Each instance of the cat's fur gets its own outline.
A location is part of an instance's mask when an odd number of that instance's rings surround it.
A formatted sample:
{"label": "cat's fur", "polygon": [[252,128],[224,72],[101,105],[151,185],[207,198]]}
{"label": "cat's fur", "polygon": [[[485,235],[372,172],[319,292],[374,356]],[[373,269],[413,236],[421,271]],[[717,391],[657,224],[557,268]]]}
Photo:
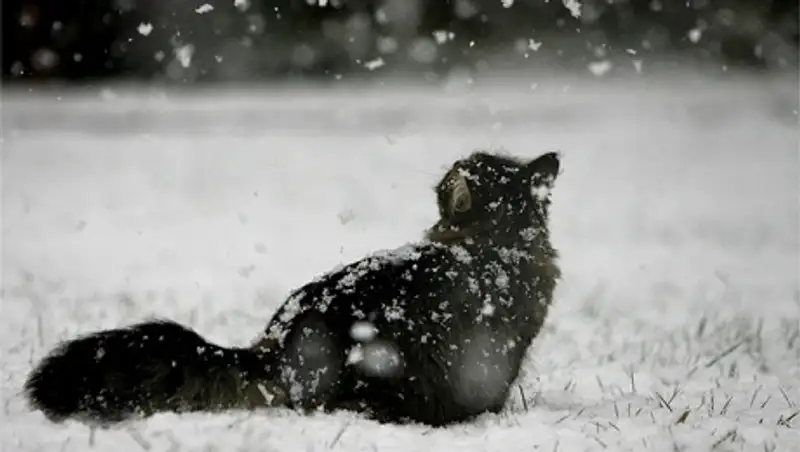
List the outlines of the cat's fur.
{"label": "cat's fur", "polygon": [[24,386],[30,403],[55,421],[73,417],[105,423],[162,411],[206,411],[281,406],[303,409],[356,409],[382,421],[444,425],[469,419],[481,413],[501,411],[527,351],[540,330],[548,312],[559,275],[556,252],[550,242],[547,221],[551,189],[559,171],[559,155],[549,152],[529,162],[481,151],[454,163],[435,189],[441,219],[427,231],[425,241],[369,256],[323,275],[294,291],[272,317],[263,336],[250,348],[232,349],[211,344],[190,329],[169,321],[149,321],[126,328],[95,333],[62,344],[33,370]]}

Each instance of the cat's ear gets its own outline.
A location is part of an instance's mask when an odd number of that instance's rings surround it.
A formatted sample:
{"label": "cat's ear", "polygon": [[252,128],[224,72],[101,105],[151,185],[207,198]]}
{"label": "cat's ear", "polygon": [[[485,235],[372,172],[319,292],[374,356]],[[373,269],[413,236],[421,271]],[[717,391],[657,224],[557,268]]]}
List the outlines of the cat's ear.
{"label": "cat's ear", "polygon": [[549,152],[534,159],[525,165],[524,170],[525,177],[529,182],[534,193],[541,198],[549,196],[550,191],[553,187],[556,179],[559,175],[561,154],[558,152]]}

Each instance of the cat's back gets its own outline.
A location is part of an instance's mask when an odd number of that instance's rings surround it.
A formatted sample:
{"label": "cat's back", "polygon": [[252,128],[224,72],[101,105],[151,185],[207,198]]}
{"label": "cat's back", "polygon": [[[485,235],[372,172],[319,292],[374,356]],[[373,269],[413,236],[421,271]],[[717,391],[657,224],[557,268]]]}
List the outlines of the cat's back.
{"label": "cat's back", "polygon": [[447,290],[445,286],[452,285],[456,274],[454,256],[448,246],[433,242],[426,241],[373,253],[359,260],[339,267],[316,278],[292,292],[271,319],[267,333],[277,339],[294,320],[305,313],[317,312],[335,321],[337,316],[355,319],[373,320],[375,316],[388,317],[404,315],[405,307],[417,300],[430,297]]}

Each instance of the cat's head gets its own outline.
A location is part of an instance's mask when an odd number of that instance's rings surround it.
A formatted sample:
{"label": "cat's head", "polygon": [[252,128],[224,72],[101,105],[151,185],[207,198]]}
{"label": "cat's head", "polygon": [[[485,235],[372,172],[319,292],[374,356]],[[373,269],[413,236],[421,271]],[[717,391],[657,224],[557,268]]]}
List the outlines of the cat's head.
{"label": "cat's head", "polygon": [[555,152],[546,153],[530,161],[485,151],[478,151],[455,162],[436,186],[435,190],[440,219],[427,233],[428,238],[435,241],[446,242],[471,237],[499,235],[518,234],[527,229],[533,228],[546,229],[550,202],[550,194],[560,170],[560,155]]}

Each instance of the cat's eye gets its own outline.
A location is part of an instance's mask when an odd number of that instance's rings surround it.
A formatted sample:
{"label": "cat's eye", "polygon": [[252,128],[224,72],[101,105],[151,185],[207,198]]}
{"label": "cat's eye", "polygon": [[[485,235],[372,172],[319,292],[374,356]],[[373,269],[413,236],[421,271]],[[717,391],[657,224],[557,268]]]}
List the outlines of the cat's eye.
{"label": "cat's eye", "polygon": [[471,202],[468,194],[465,196],[461,196],[453,200],[453,208],[454,212],[462,213],[468,211],[470,207]]}

